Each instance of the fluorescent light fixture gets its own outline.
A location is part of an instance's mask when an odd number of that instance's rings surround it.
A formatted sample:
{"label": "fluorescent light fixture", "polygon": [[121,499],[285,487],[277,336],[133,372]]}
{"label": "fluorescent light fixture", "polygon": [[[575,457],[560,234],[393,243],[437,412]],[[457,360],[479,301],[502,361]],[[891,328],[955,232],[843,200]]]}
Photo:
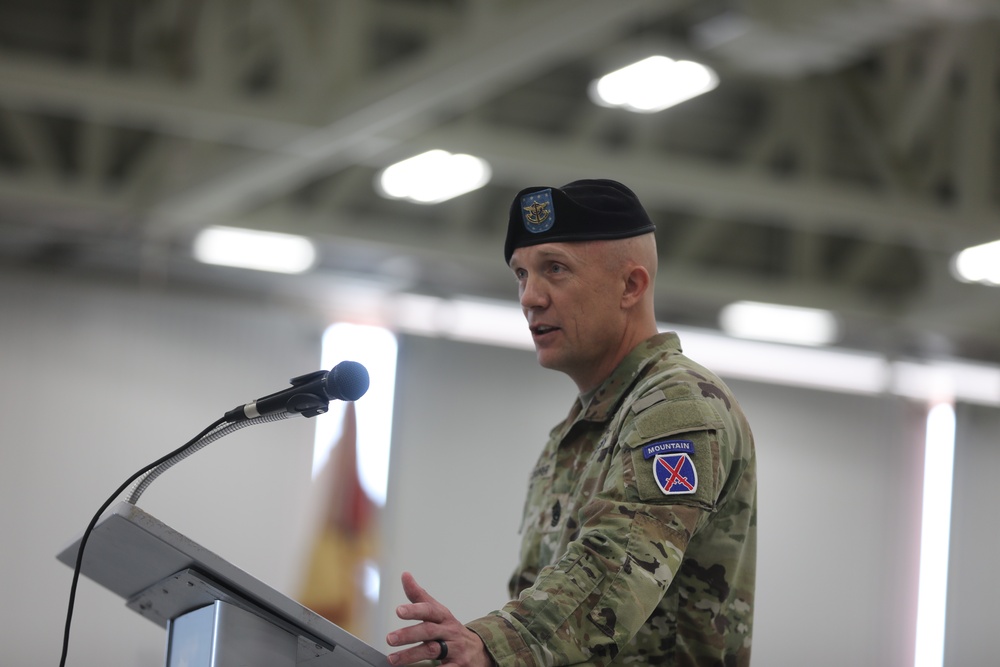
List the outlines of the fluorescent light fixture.
{"label": "fluorescent light fixture", "polygon": [[952,272],[957,279],[964,282],[972,282],[995,286],[1000,286],[1000,240],[968,248],[956,254],[952,262]]}
{"label": "fluorescent light fixture", "polygon": [[312,268],[316,260],[315,245],[308,239],[301,236],[220,226],[214,226],[202,230],[194,240],[193,252],[196,259],[201,262],[211,264],[290,274],[302,273]]}
{"label": "fluorescent light fixture", "polygon": [[592,82],[589,90],[592,101],[602,106],[617,107],[640,113],[653,113],[675,105],[714,89],[718,84],[718,77],[712,69],[692,61],[676,61],[662,55],[654,55],[608,74]]}
{"label": "fluorescent light fixture", "polygon": [[[717,333],[668,327],[678,333],[685,351],[696,360],[723,376],[788,386],[804,387],[864,395],[878,395],[885,391],[889,380],[889,367],[884,357],[875,354],[826,348],[821,349],[731,338]],[[660,331],[668,330],[660,324]]]}
{"label": "fluorescent light fixture", "polygon": [[914,667],[939,667],[943,666],[947,597],[947,587],[955,441],[955,416],[953,404],[943,402],[932,406],[927,417],[924,468],[915,655]]}
{"label": "fluorescent light fixture", "polygon": [[463,154],[454,154],[436,148],[386,167],[376,178],[376,189],[387,198],[402,199],[422,204],[439,203],[484,186],[491,178],[491,169],[486,161],[471,155]]}
{"label": "fluorescent light fixture", "polygon": [[725,332],[734,337],[815,346],[830,344],[836,340],[838,333],[838,326],[835,316],[828,311],[746,301],[740,301],[726,306],[720,314],[720,325]]}

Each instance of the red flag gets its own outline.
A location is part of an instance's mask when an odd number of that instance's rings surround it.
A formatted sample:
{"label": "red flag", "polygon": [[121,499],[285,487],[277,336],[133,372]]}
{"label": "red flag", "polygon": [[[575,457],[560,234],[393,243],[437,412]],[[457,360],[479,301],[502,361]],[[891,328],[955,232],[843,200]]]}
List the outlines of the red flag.
{"label": "red flag", "polygon": [[323,515],[313,546],[299,598],[302,604],[362,639],[367,639],[373,605],[365,594],[365,569],[374,563],[376,555],[376,507],[362,487],[357,469],[357,423],[354,402],[348,402],[345,407],[342,435],[319,477],[325,493]]}

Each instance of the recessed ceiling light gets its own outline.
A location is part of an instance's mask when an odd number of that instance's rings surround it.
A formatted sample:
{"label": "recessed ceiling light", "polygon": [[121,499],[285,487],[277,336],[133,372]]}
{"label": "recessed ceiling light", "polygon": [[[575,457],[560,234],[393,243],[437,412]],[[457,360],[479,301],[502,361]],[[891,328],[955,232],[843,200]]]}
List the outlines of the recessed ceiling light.
{"label": "recessed ceiling light", "polygon": [[454,154],[436,148],[389,166],[379,173],[376,179],[376,188],[384,197],[406,200],[422,204],[439,203],[484,186],[491,178],[491,169],[487,162],[475,156],[464,154]]}
{"label": "recessed ceiling light", "polygon": [[312,268],[316,260],[315,245],[307,238],[295,235],[220,226],[214,226],[202,230],[194,240],[193,252],[196,259],[204,263],[265,271],[293,274],[302,273]]}
{"label": "recessed ceiling light", "polygon": [[1000,240],[965,249],[954,256],[952,263],[952,272],[957,279],[964,282],[972,282],[995,286],[1000,286]]}
{"label": "recessed ceiling light", "polygon": [[620,107],[634,112],[645,113],[657,112],[714,89],[718,84],[718,77],[710,67],[691,61],[677,61],[661,55],[655,55],[605,75],[591,83],[590,94],[593,101],[601,106]]}

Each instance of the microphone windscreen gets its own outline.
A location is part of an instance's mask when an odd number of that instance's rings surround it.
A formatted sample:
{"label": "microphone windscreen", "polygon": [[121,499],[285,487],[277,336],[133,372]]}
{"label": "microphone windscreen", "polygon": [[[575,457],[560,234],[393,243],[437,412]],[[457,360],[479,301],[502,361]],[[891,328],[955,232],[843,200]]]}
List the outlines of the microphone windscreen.
{"label": "microphone windscreen", "polygon": [[369,388],[369,375],[365,367],[358,362],[350,361],[342,361],[333,368],[327,376],[325,384],[327,396],[331,399],[354,401],[363,396]]}

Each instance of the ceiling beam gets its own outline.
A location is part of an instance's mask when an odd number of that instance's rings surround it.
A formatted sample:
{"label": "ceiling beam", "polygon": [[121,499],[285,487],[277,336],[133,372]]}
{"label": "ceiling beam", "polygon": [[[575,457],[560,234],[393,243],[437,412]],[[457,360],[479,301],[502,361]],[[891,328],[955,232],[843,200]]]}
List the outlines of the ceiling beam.
{"label": "ceiling beam", "polygon": [[112,73],[100,66],[68,66],[58,62],[37,58],[28,58],[6,55],[0,61],[0,104],[8,108],[53,115],[88,118],[101,123],[143,129],[184,137],[265,150],[275,151],[317,129],[301,119],[295,99],[249,100],[231,93],[188,84],[176,84],[155,80],[147,76]]}
{"label": "ceiling beam", "polygon": [[267,198],[279,196],[356,155],[376,135],[388,136],[411,135],[433,123],[430,113],[464,108],[485,99],[503,85],[546,69],[553,63],[593,49],[597,42],[613,40],[621,28],[641,18],[652,18],[672,10],[674,2],[650,0],[552,0],[527,4],[523,10],[491,22],[473,21],[469,31],[375,81],[342,104],[328,125],[284,146],[280,154],[268,155],[161,202],[154,212],[162,229],[194,224],[243,210]]}
{"label": "ceiling beam", "polygon": [[[813,232],[837,234],[945,253],[1000,238],[1000,211],[964,210],[939,205],[912,194],[882,193],[815,179],[777,178],[761,168],[751,170],[724,166],[697,158],[629,152],[610,155],[592,144],[548,139],[531,133],[500,131],[483,123],[465,123],[439,128],[404,143],[376,136],[355,143],[353,160],[376,167],[384,165],[387,153],[402,156],[433,148],[477,154],[491,163],[495,183],[507,184],[513,192],[530,183],[557,185],[579,178],[601,175],[618,179],[630,185],[650,208],[686,211],[700,216],[733,220],[765,220],[777,226]],[[56,201],[83,206],[96,205],[95,196],[73,197],[74,188],[50,180],[11,175],[0,182],[0,196],[11,200],[43,203]],[[249,213],[228,211],[198,221],[220,223]],[[118,192],[104,192],[103,206],[129,208],[124,202],[115,202]]]}
{"label": "ceiling beam", "polygon": [[[740,220],[747,217],[771,219],[778,226],[833,232],[861,238],[879,238],[895,243],[929,249],[949,251],[996,239],[1000,234],[1000,211],[982,210],[970,212],[947,207],[909,193],[881,193],[831,182],[774,177],[762,169],[750,171],[693,158],[666,155],[654,158],[630,152],[610,154],[594,146],[512,132],[503,132],[483,126],[464,125],[431,131],[412,144],[411,152],[426,146],[476,154],[491,162],[496,180],[520,187],[525,183],[560,185],[565,181],[602,175],[630,184],[648,206],[698,211],[704,214]],[[557,173],[560,183],[548,183]]]}
{"label": "ceiling beam", "polygon": [[996,180],[997,146],[1000,141],[1000,124],[996,120],[999,108],[998,104],[996,31],[982,26],[972,26],[968,35],[971,46],[966,54],[964,91],[959,101],[956,182],[959,205],[964,211],[981,209],[992,201]]}

